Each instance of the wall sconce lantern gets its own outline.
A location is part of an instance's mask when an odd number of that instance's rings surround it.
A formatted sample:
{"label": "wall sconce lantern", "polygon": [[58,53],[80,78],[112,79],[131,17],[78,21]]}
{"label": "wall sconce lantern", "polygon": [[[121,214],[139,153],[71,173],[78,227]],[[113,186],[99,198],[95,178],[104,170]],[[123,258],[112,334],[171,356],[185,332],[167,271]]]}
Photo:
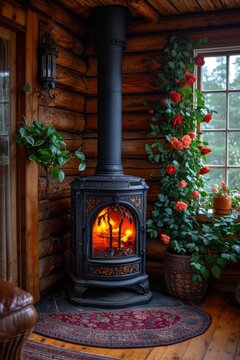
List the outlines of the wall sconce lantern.
{"label": "wall sconce lantern", "polygon": [[46,90],[53,89],[55,88],[56,76],[56,59],[58,55],[57,49],[56,48],[56,44],[54,40],[48,32],[45,32],[40,43],[39,50],[39,81],[44,89]]}

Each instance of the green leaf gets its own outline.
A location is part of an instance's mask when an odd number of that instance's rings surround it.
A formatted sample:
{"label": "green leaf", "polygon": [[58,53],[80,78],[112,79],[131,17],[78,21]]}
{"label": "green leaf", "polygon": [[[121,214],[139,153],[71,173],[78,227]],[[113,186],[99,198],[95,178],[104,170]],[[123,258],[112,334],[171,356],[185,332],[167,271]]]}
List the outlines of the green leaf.
{"label": "green leaf", "polygon": [[49,125],[47,128],[47,135],[49,136],[53,136],[51,135],[56,134],[56,130],[53,126]]}
{"label": "green leaf", "polygon": [[31,88],[29,84],[30,83],[25,83],[23,87],[23,91],[25,92],[29,92]]}
{"label": "green leaf", "polygon": [[86,167],[86,163],[83,162],[79,164],[78,169],[80,171],[86,170],[85,169]]}
{"label": "green leaf", "polygon": [[33,145],[36,147],[41,146],[44,142],[46,140],[42,140],[41,139],[37,140],[37,142]]}
{"label": "green leaf", "polygon": [[58,174],[58,180],[61,182],[64,180],[65,176],[64,172],[61,170],[60,170]]}
{"label": "green leaf", "polygon": [[51,174],[51,176],[55,179],[60,181],[60,182],[64,180],[65,175],[64,172],[57,167],[54,167],[50,174]]}
{"label": "green leaf", "polygon": [[27,136],[26,139],[27,143],[33,146],[34,144],[34,138],[30,136]]}
{"label": "green leaf", "polygon": [[79,151],[75,151],[75,154],[77,158],[84,161],[85,160],[85,156],[83,152]]}
{"label": "green leaf", "polygon": [[29,160],[33,161],[37,161],[38,159],[38,158],[35,154],[31,154],[29,157]]}
{"label": "green leaf", "polygon": [[168,66],[173,69],[175,65],[174,66],[174,62],[170,62],[172,61],[168,62]]}
{"label": "green leaf", "polygon": [[22,128],[18,128],[20,129],[18,130],[22,138],[23,137],[25,136],[25,128],[24,127],[20,127]]}
{"label": "green leaf", "polygon": [[211,271],[215,278],[220,279],[221,275],[221,268],[217,265],[215,265],[211,267]]}

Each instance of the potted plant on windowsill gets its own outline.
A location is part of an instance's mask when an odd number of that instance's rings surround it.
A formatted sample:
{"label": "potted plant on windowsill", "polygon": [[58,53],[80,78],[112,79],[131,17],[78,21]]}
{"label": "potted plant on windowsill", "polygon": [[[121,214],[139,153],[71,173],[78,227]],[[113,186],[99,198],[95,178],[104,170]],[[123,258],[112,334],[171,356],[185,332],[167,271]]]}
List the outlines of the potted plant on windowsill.
{"label": "potted plant on windowsill", "polygon": [[240,191],[238,188],[232,189],[227,185],[222,180],[219,185],[215,183],[210,190],[205,192],[201,200],[201,205],[202,209],[207,211],[209,210],[213,210],[213,214],[222,215],[230,214],[233,210],[240,211]]}
{"label": "potted plant on windowsill", "polygon": [[[65,179],[65,174],[62,168],[63,165],[73,158],[73,156],[67,149],[62,135],[51,125],[46,125],[42,122],[33,119],[32,125],[28,125],[26,121],[16,132],[16,142],[19,147],[27,149],[29,160],[34,161],[38,167],[43,168],[47,174],[47,180],[49,175],[61,182]],[[78,167],[79,171],[83,171],[86,167],[85,160],[85,156],[83,152],[77,149],[74,154],[79,160],[80,162]]]}
{"label": "potted plant on windowsill", "polygon": [[[152,144],[146,144],[146,150],[150,161],[159,164],[159,192],[157,196],[157,200],[153,205],[151,217],[147,222],[147,231],[151,238],[159,238],[168,246],[165,256],[165,280],[168,291],[173,295],[184,298],[202,297],[207,287],[207,280],[211,273],[218,278],[221,271],[221,267],[232,258],[236,259],[239,248],[228,248],[229,256],[222,261],[226,249],[222,244],[222,240],[218,243],[212,233],[211,237],[215,240],[209,241],[211,230],[207,225],[203,228],[197,219],[199,211],[201,194],[204,194],[204,176],[212,169],[202,165],[202,161],[211,150],[207,143],[202,143],[200,137],[196,133],[198,124],[211,121],[213,111],[206,107],[203,94],[197,89],[193,90],[193,84],[196,80],[194,73],[194,67],[204,65],[204,58],[200,55],[193,59],[192,52],[193,46],[206,42],[206,38],[196,41],[189,40],[182,36],[177,37],[172,36],[165,50],[167,57],[161,68],[161,73],[157,74],[156,84],[159,89],[159,102],[145,101],[151,115],[151,134],[157,138]],[[221,225],[217,224],[212,227],[214,231]],[[181,267],[182,260],[188,261]],[[211,257],[211,249],[215,255]],[[228,223],[230,229],[233,224]]]}

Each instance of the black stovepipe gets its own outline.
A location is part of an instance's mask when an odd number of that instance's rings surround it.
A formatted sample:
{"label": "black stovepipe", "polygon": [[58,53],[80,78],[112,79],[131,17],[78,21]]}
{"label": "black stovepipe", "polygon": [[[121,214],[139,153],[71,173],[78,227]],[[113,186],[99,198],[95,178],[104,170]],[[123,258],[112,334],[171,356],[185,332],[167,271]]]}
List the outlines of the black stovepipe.
{"label": "black stovepipe", "polygon": [[97,158],[96,175],[109,175],[113,176],[123,174],[123,170],[121,158],[122,152],[122,53],[125,46],[125,36],[126,10],[124,7],[116,6],[98,7],[93,9],[93,17],[95,32],[95,45],[97,56],[98,92],[98,135]]}

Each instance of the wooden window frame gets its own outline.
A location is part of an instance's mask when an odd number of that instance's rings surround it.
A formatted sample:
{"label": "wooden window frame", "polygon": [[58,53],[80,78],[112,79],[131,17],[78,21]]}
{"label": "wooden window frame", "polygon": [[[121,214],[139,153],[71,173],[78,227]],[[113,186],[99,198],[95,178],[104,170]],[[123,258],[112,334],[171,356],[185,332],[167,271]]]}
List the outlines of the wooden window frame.
{"label": "wooden window frame", "polygon": [[[38,248],[39,238],[39,230],[38,213],[39,209],[38,200],[38,169],[35,163],[28,161],[26,152],[16,148],[16,165],[17,181],[16,185],[17,205],[17,217],[16,221],[17,235],[18,285],[32,294],[36,303],[40,297],[39,286],[39,252]],[[33,89],[37,87],[37,59],[38,37],[38,15],[32,11],[24,9],[18,5],[13,5],[11,8],[3,6],[0,10],[1,20],[1,25],[10,29],[16,33],[17,41],[16,71],[17,75],[16,82],[16,121],[18,126],[23,119],[24,114],[29,124],[38,114],[38,103],[35,97],[26,96],[23,91],[23,87],[24,83],[29,83]],[[19,14],[15,22],[12,19],[12,8]]]}
{"label": "wooden window frame", "polygon": [[[205,91],[201,88],[202,76],[202,71],[201,67],[197,67],[197,75],[198,81],[197,86],[201,91],[203,95],[209,93],[226,93],[226,130],[211,129],[211,132],[221,132],[225,134],[226,144],[228,144],[228,133],[240,132],[240,125],[238,129],[229,129],[229,113],[228,94],[230,93],[239,92],[239,90],[229,90],[228,86],[229,66],[229,56],[234,55],[240,55],[240,46],[233,46],[229,47],[222,47],[202,49],[194,49],[194,57],[202,53],[205,56],[227,56],[227,71],[226,78],[227,86],[225,90]],[[240,169],[240,165],[229,165],[227,160],[229,151],[229,146],[226,147],[224,155],[225,157],[225,165],[217,165],[219,166],[208,165],[212,168],[217,169],[223,169],[225,181],[228,182],[227,170],[232,169]],[[208,132],[208,130],[202,130],[199,125],[198,131],[201,133]]]}

